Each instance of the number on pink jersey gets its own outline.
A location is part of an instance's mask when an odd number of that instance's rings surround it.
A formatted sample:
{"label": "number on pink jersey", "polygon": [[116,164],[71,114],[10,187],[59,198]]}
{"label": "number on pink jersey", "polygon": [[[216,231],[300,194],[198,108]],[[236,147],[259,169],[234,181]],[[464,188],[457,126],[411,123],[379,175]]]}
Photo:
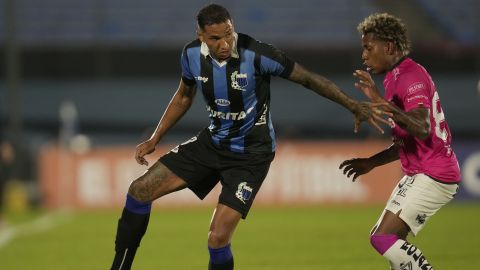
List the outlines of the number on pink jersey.
{"label": "number on pink jersey", "polygon": [[439,103],[440,101],[439,97],[438,92],[435,91],[432,101],[432,103],[433,109],[432,107],[434,122],[435,120],[435,132],[436,136],[445,142],[447,141],[448,134],[446,129],[444,127],[443,130],[440,124],[445,121],[445,117],[441,107]]}

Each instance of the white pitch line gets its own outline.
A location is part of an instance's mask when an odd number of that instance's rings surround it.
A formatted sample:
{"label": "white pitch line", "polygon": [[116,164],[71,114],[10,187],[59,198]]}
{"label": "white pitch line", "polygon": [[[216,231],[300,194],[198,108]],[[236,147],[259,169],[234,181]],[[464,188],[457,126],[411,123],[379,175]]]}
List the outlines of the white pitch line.
{"label": "white pitch line", "polygon": [[46,214],[34,220],[27,223],[14,226],[8,226],[0,231],[0,249],[4,247],[14,239],[19,236],[30,235],[45,232],[67,221],[71,218],[70,214],[66,212],[55,212],[53,213]]}

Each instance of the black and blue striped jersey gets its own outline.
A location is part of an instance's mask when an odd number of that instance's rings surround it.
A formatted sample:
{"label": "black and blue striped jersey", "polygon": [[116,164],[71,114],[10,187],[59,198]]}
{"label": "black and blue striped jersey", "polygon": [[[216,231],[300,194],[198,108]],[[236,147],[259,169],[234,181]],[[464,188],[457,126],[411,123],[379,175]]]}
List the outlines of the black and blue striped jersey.
{"label": "black and blue striped jersey", "polygon": [[258,41],[247,35],[238,33],[236,41],[236,53],[224,64],[218,62],[201,52],[202,43],[199,39],[195,40],[186,45],[181,55],[182,77],[183,82],[190,86],[196,84],[197,88],[203,95],[210,118],[210,124],[208,128],[213,143],[220,148],[240,153],[263,153],[275,151],[275,134],[270,115],[270,75],[287,78],[293,70],[294,62],[287,58],[283,52],[270,45]]}

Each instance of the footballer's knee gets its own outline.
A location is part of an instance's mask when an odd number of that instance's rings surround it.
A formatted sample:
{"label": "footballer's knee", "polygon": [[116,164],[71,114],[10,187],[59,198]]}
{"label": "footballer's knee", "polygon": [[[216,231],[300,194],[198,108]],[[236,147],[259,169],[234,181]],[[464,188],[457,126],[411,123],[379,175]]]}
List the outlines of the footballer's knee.
{"label": "footballer's knee", "polygon": [[229,233],[225,231],[212,230],[209,232],[208,241],[208,246],[211,248],[220,248],[225,246],[229,244],[230,240],[230,235]]}
{"label": "footballer's knee", "polygon": [[159,189],[165,177],[161,177],[158,173],[159,168],[155,164],[147,170],[144,174],[132,182],[129,187],[128,194],[133,197],[137,201],[146,203],[151,202],[155,199],[155,191]]}
{"label": "footballer's knee", "polygon": [[130,188],[129,186],[128,194],[138,201],[143,202],[151,202],[167,194],[175,191],[180,190],[186,187],[186,182],[177,176],[173,174],[170,170],[161,163],[157,162],[152,166],[140,177],[131,183]]}
{"label": "footballer's knee", "polygon": [[148,188],[145,181],[142,176],[131,183],[128,192],[128,194],[136,200],[140,202],[145,203],[151,202],[153,201],[151,193],[152,193]]}

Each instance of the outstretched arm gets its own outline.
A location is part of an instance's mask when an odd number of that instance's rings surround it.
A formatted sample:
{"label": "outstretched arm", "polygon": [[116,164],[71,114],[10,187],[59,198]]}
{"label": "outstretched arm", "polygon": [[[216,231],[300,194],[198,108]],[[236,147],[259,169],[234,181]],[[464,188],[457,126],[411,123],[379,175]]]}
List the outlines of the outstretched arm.
{"label": "outstretched arm", "polygon": [[392,113],[392,118],[399,126],[410,134],[422,140],[426,139],[429,135],[431,127],[430,126],[430,116],[429,109],[421,107],[405,112],[397,106],[391,103],[388,103],[380,94],[370,74],[366,71],[360,70],[356,70],[353,75],[360,80],[355,85],[355,87],[364,93],[372,102],[384,103],[383,109],[388,112]]}
{"label": "outstretched arm", "polygon": [[178,88],[167,107],[154,132],[149,139],[137,146],[135,156],[138,163],[142,165],[148,165],[148,163],[144,157],[144,156],[153,152],[157,144],[168,131],[180,119],[191,106],[196,92],[196,85],[190,86],[187,85],[181,80]]}
{"label": "outstretched arm", "polygon": [[322,96],[335,102],[341,105],[353,113],[356,119],[355,124],[355,131],[357,131],[359,124],[363,121],[367,121],[378,130],[383,133],[383,131],[376,122],[379,121],[388,124],[386,120],[381,117],[386,114],[382,110],[372,106],[372,104],[363,102],[359,102],[349,97],[335,84],[326,78],[318,74],[309,71],[296,62],[293,69],[293,70],[289,77],[289,80],[298,83]]}
{"label": "outstretched arm", "polygon": [[390,147],[374,155],[369,158],[356,158],[344,161],[340,164],[339,169],[343,169],[343,173],[348,177],[353,176],[352,181],[355,181],[358,176],[365,174],[369,172],[376,167],[384,165],[399,159],[398,149],[396,145],[392,144]]}
{"label": "outstretched arm", "polygon": [[428,108],[421,107],[405,112],[393,104],[389,103],[385,108],[385,110],[389,111],[393,114],[392,118],[401,128],[405,130],[410,134],[424,141],[430,134],[431,127],[430,122],[430,113]]}

